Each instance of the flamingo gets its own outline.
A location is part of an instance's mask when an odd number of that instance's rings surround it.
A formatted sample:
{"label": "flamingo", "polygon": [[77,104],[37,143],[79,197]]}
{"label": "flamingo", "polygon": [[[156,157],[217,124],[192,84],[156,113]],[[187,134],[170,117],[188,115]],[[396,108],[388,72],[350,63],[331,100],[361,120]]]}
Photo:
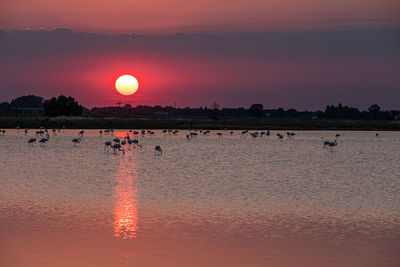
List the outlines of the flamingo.
{"label": "flamingo", "polygon": [[333,147],[336,146],[337,146],[337,141],[336,138],[334,142],[330,142],[329,145],[330,151],[333,152]]}
{"label": "flamingo", "polygon": [[133,143],[133,140],[132,139],[128,139],[127,141],[128,145],[128,148],[130,148]]}
{"label": "flamingo", "polygon": [[162,155],[162,150],[160,145],[156,145],[155,148],[155,155]]}
{"label": "flamingo", "polygon": [[36,143],[36,138],[30,138],[28,141],[28,145],[32,145],[35,141]]}
{"label": "flamingo", "polygon": [[39,144],[40,143],[42,147],[44,147],[44,143],[45,143],[50,139],[50,135],[48,134],[46,134],[46,138],[42,138],[39,140]]}
{"label": "flamingo", "polygon": [[71,141],[75,144],[73,145],[80,143],[81,142],[81,138],[79,137],[80,138],[75,138]]}
{"label": "flamingo", "polygon": [[324,141],[324,145],[323,148],[330,148],[331,153],[333,151],[333,147],[337,146],[337,138],[333,141]]}
{"label": "flamingo", "polygon": [[114,154],[117,154],[117,150],[120,151],[122,151],[124,155],[125,153],[124,149],[121,149],[121,144],[117,143],[113,145],[112,144],[113,151],[114,149]]}
{"label": "flamingo", "polygon": [[108,152],[108,147],[112,147],[112,142],[111,141],[107,141],[103,144],[105,144],[104,149],[105,152],[106,148]]}
{"label": "flamingo", "polygon": [[135,146],[142,148],[142,145],[140,145],[138,140],[136,139],[135,139],[132,141]]}
{"label": "flamingo", "polygon": [[84,134],[84,130],[82,130],[78,133],[78,137],[81,138],[82,138]]}
{"label": "flamingo", "polygon": [[250,135],[254,138],[258,137],[258,132],[253,132],[255,133],[250,133]]}
{"label": "flamingo", "polygon": [[122,141],[121,142],[121,146],[125,146],[127,142],[124,140]]}

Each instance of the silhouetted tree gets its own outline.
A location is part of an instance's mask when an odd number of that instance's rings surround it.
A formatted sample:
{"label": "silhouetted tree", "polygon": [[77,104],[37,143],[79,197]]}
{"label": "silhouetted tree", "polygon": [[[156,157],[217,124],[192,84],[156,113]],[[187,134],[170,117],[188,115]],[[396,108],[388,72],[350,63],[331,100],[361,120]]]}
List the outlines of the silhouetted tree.
{"label": "silhouetted tree", "polygon": [[54,97],[44,102],[45,115],[50,116],[81,116],[84,108],[72,97],[67,97],[63,95],[61,95],[57,98]]}
{"label": "silhouetted tree", "polygon": [[376,113],[380,112],[380,106],[376,105],[378,104],[374,104],[372,105],[368,108],[368,112],[372,113]]}
{"label": "silhouetted tree", "polygon": [[329,118],[340,119],[355,119],[359,117],[360,115],[360,111],[356,108],[341,105],[340,103],[336,108],[334,105],[328,105],[326,108],[325,113],[325,117]]}
{"label": "silhouetted tree", "polygon": [[26,96],[22,96],[12,100],[10,104],[11,108],[42,108],[43,106],[43,98],[38,96],[32,95],[28,95]]}
{"label": "silhouetted tree", "polygon": [[260,117],[264,115],[263,110],[263,105],[261,104],[254,104],[249,108],[249,112],[252,116],[259,117]]}
{"label": "silhouetted tree", "polygon": [[369,117],[375,119],[381,119],[385,116],[384,115],[381,111],[379,106],[376,104],[371,105],[368,109],[368,113],[369,111],[370,115]]}

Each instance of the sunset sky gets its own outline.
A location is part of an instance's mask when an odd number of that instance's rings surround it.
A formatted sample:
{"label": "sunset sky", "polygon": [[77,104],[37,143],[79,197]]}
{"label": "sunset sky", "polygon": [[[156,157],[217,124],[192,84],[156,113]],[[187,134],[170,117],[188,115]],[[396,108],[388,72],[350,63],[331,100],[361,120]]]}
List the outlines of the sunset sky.
{"label": "sunset sky", "polygon": [[[400,108],[400,5],[397,0],[271,0],[241,0],[237,1],[219,0],[164,0],[131,1],[127,0],[72,0],[68,1],[46,0],[0,0],[0,101],[8,101],[20,95],[33,94],[49,97],[60,94],[72,95],[87,107],[114,105],[119,100],[133,104],[172,105],[176,100],[177,106],[208,106],[215,101],[226,107],[248,106],[258,102],[267,107],[277,107],[305,109],[320,109],[327,105],[340,103],[365,108],[376,102],[385,108]],[[122,74],[131,74],[138,78],[140,86],[138,92],[132,96],[121,96],[114,88],[115,79]]]}

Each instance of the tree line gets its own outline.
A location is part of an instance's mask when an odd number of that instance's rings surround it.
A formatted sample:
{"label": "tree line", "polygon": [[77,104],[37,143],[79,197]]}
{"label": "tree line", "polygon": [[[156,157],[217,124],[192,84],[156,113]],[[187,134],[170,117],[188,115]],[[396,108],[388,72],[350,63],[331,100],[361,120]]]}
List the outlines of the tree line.
{"label": "tree line", "polygon": [[81,116],[85,108],[77,102],[73,97],[61,95],[57,97],[53,97],[49,100],[45,100],[39,96],[29,95],[27,96],[22,96],[12,100],[10,103],[6,102],[0,103],[0,113],[7,114],[12,114],[21,115],[28,114],[33,115],[58,116]]}
{"label": "tree line", "polygon": [[154,106],[148,106],[140,105],[133,108],[129,103],[123,106],[97,107],[91,109],[87,109],[81,105],[72,97],[62,95],[45,100],[41,97],[32,95],[18,97],[9,103],[5,102],[0,103],[0,114],[5,114],[28,115],[35,113],[36,115],[53,116],[80,116],[84,115],[91,116],[146,116],[197,117],[206,117],[216,119],[223,117],[253,117],[260,118],[265,117],[295,119],[314,119],[318,118],[337,119],[365,119],[388,120],[398,120],[400,116],[400,111],[396,110],[390,110],[384,111],[376,104],[371,105],[367,110],[361,111],[355,107],[351,107],[339,104],[337,106],[331,105],[326,106],[325,111],[298,111],[295,109],[286,109],[281,108],[275,109],[265,109],[262,104],[254,104],[247,108],[242,107],[236,108],[219,108],[215,105],[211,107],[188,108],[177,108],[170,106],[163,107],[158,105]]}

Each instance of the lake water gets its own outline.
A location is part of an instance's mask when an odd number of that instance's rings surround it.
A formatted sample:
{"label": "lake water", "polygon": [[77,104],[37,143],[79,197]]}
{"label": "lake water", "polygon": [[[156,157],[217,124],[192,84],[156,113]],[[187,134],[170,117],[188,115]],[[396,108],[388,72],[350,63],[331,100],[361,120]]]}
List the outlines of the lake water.
{"label": "lake water", "polygon": [[[334,132],[297,131],[293,138],[278,139],[274,130],[269,137],[240,139],[240,130],[231,135],[225,131],[220,139],[213,130],[209,136],[199,136],[188,142],[185,136],[187,131],[180,131],[177,136],[166,136],[160,131],[155,131],[155,136],[137,137],[144,148],[125,149],[125,154],[104,153],[104,142],[126,135],[127,131],[116,131],[114,136],[99,136],[98,130],[86,130],[81,143],[74,146],[71,139],[77,136],[79,130],[65,130],[55,136],[51,133],[49,141],[42,147],[37,143],[30,147],[26,141],[35,135],[33,129],[25,136],[23,130],[8,130],[5,136],[0,136],[0,266],[331,266],[400,266],[400,132],[381,132],[377,139],[374,132]],[[333,151],[322,148],[324,140],[333,140],[336,133],[341,134]],[[155,155],[154,145],[161,145],[164,153],[160,156]]]}

